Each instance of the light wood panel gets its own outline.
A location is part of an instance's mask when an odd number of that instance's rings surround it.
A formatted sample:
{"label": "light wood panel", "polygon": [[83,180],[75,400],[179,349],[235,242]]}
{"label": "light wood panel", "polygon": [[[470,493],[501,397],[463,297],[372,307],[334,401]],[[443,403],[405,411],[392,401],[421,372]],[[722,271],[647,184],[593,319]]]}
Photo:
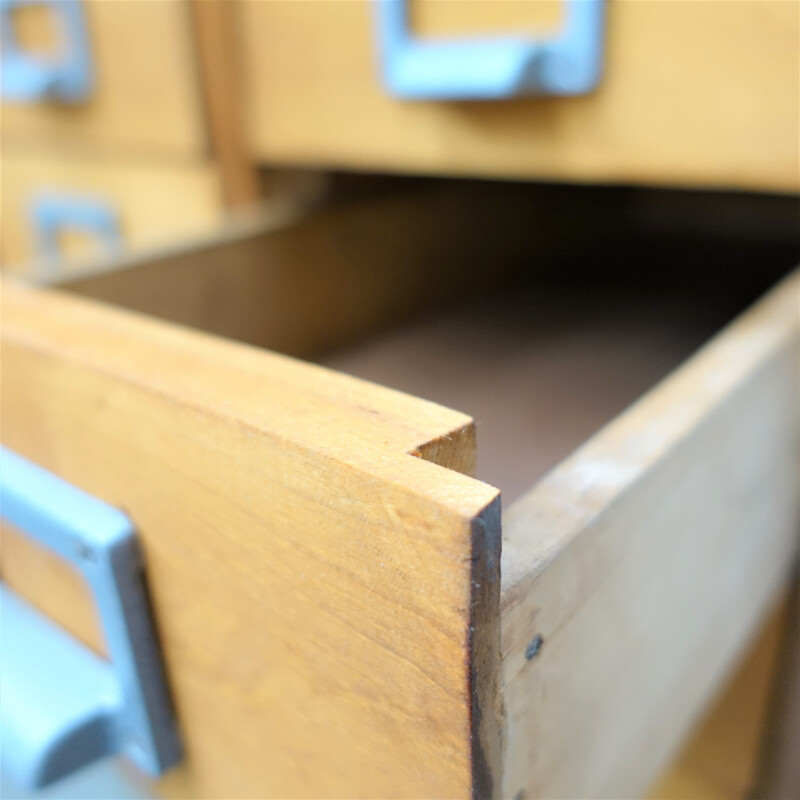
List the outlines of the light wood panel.
{"label": "light wood panel", "polygon": [[[658,2],[635,0],[609,3],[605,71],[598,91],[585,97],[529,99],[488,103],[412,102],[390,98],[380,83],[370,0],[343,2],[266,2],[238,0],[245,59],[245,93],[252,149],[262,161],[457,175],[481,175],[790,191],[800,190],[800,6],[794,2]],[[559,10],[537,0],[422,0],[413,4],[412,18],[420,35],[436,35],[541,30],[552,27]]]}
{"label": "light wood panel", "polygon": [[[40,192],[104,200],[118,213],[125,246],[135,248],[176,240],[218,225],[222,217],[222,200],[218,175],[210,163],[170,164],[147,160],[111,160],[66,156],[30,151],[12,151],[6,147],[0,164],[2,212],[2,240],[0,250],[4,268],[28,271],[28,262],[36,257],[33,235],[28,209],[32,199]],[[99,246],[90,236],[66,242],[62,250],[63,263],[58,269],[69,269],[69,264],[83,260]]]}
{"label": "light wood panel", "polygon": [[[754,632],[784,581],[798,548],[798,493],[800,489],[800,275],[795,275],[716,338],[693,359],[559,466],[505,514],[502,566],[502,648],[506,750],[502,792],[511,797],[523,790],[526,797],[631,797],[643,794],[672,756]],[[544,642],[535,655],[531,644],[538,636]]]}
{"label": "light wood panel", "polygon": [[[51,149],[73,148],[92,156],[99,152],[177,158],[196,158],[206,154],[207,142],[190,13],[188,0],[152,0],[144,2],[97,0],[84,0],[95,83],[92,95],[85,103],[67,105],[49,101],[26,104],[4,102],[0,130],[4,145],[36,145]],[[45,36],[40,29],[49,22],[41,13],[21,27],[25,39],[40,39]]]}
{"label": "light wood panel", "polygon": [[499,644],[499,509],[496,490],[424,458],[460,467],[473,461],[474,429],[464,415],[310,365],[60,294],[3,283],[2,374],[3,444],[124,511],[133,518],[142,537],[150,592],[186,750],[184,765],[168,785],[185,797],[465,797],[492,793],[486,782],[499,769],[495,707]]}

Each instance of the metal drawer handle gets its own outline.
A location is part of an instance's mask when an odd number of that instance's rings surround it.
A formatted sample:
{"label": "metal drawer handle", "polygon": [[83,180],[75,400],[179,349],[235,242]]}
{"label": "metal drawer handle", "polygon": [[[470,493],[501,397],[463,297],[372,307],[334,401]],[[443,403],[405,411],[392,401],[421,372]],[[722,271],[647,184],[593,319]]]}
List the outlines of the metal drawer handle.
{"label": "metal drawer handle", "polygon": [[105,249],[111,252],[119,250],[122,244],[119,216],[115,209],[106,201],[98,198],[42,193],[34,197],[30,205],[30,213],[34,235],[37,255],[43,259],[44,263],[53,263],[59,259],[60,252],[58,238],[62,231],[71,229],[87,232],[100,239]]}
{"label": "metal drawer handle", "polygon": [[429,40],[416,38],[409,32],[407,0],[374,0],[377,17],[377,31],[385,83],[390,92],[402,98],[456,100],[501,99],[527,94],[572,95],[586,93],[595,87],[601,74],[604,27],[604,0],[565,0],[567,21],[561,32],[553,38],[499,37],[495,39],[463,39]]}
{"label": "metal drawer handle", "polygon": [[[81,0],[0,0],[0,21],[2,49],[2,58],[0,62],[2,96],[4,100],[35,102],[51,98],[67,103],[76,103],[84,101],[89,97],[93,86],[92,68],[84,12]],[[57,60],[27,52],[22,48],[15,35],[12,17],[13,9],[37,4],[48,6],[50,12],[58,22],[61,40],[64,45],[63,52]]]}
{"label": "metal drawer handle", "polygon": [[134,529],[125,514],[87,494],[4,448],[0,448],[0,513],[4,519],[75,566],[87,580],[96,599],[111,662],[102,659],[17,596],[10,588],[1,584],[2,624],[0,631],[0,684],[2,688],[0,727],[3,772],[24,789],[40,788],[104,756],[123,753],[149,774],[158,775],[178,761],[180,746],[142,577],[142,562]]}

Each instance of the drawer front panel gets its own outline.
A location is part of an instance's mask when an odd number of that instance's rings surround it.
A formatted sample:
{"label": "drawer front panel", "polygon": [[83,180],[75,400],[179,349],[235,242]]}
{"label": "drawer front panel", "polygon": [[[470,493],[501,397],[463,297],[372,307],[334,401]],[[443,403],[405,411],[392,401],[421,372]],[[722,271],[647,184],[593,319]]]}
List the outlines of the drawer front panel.
{"label": "drawer front panel", "polygon": [[[176,157],[198,157],[204,153],[207,143],[192,31],[189,2],[108,2],[104,0],[83,0],[93,84],[87,100],[67,103],[45,100],[30,103],[4,102],[1,128],[4,144],[33,143],[49,146],[75,146],[90,154],[96,150]],[[30,19],[20,18],[17,28],[22,47],[46,47],[48,19],[40,7],[22,10],[36,13]]]}
{"label": "drawer front panel", "polygon": [[[309,365],[65,296],[3,285],[3,443],[28,459],[124,511],[135,524],[142,544],[152,604],[184,744],[185,762],[163,788],[182,797],[313,797],[338,796],[469,797],[496,755],[491,713],[486,713],[479,733],[472,716],[479,710],[476,685],[493,686],[498,653],[499,509],[496,490],[423,458],[428,442],[445,467],[471,461],[475,432],[466,416]],[[16,574],[19,591],[34,594],[46,585],[34,575]],[[61,606],[82,599],[67,585]]]}
{"label": "drawer front panel", "polygon": [[[356,2],[240,3],[250,141],[256,154],[264,160],[447,174],[464,174],[744,188],[795,191],[800,188],[797,140],[800,87],[798,73],[800,9],[797,4],[750,1],[731,3],[612,1],[608,6],[605,62],[598,90],[588,96],[485,102],[402,101],[387,94],[379,73],[371,0]],[[420,36],[482,36],[555,30],[560,23],[560,4],[532,0],[505,3],[425,0],[412,4],[411,25]]]}
{"label": "drawer front panel", "polygon": [[669,762],[692,725],[741,654],[788,577],[799,548],[800,448],[800,275],[794,276],[721,334],[687,364],[581,448],[510,509],[504,518],[502,628],[504,699],[507,734],[504,797],[524,790],[526,797],[640,797]]}
{"label": "drawer front panel", "polygon": [[[3,216],[2,258],[4,267],[13,270],[35,259],[48,258],[55,249],[59,260],[67,263],[115,246],[104,226],[84,223],[76,217],[81,208],[101,210],[109,216],[118,232],[121,245],[134,248],[169,241],[207,229],[219,221],[223,209],[217,174],[210,165],[167,166],[134,160],[112,161],[5,152],[2,169],[2,194]],[[43,221],[37,218],[35,207],[51,201],[75,212],[67,212],[62,225],[55,223],[46,247],[41,244]]]}

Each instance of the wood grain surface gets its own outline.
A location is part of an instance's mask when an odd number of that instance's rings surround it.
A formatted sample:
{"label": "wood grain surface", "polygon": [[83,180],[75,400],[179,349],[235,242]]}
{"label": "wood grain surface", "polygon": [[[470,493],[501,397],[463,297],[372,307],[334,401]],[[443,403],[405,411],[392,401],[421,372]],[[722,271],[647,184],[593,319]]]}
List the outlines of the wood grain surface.
{"label": "wood grain surface", "polygon": [[488,783],[500,767],[494,704],[499,660],[499,508],[495,489],[424,459],[426,455],[460,466],[472,461],[473,427],[467,416],[313,366],[56,293],[27,289],[3,282],[2,443],[124,511],[135,521],[143,541],[148,582],[186,752],[184,763],[164,789],[185,797],[467,797],[492,793]]}

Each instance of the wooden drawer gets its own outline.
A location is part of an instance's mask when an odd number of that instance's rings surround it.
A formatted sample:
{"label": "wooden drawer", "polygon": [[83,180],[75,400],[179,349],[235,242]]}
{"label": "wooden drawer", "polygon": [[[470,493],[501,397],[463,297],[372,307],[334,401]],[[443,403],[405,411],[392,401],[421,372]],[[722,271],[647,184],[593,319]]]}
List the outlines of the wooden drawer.
{"label": "wooden drawer", "polygon": [[[800,278],[791,276],[547,475],[501,514],[498,490],[476,478],[475,424],[468,415],[319,366],[112,306],[127,306],[289,352],[317,353],[431,301],[483,285],[487,262],[499,268],[516,255],[525,230],[516,233],[514,248],[480,247],[495,226],[516,224],[501,201],[439,193],[344,205],[311,218],[233,234],[150,259],[131,259],[74,279],[55,291],[3,282],[3,444],[130,514],[143,538],[150,591],[185,747],[185,762],[159,788],[172,796],[633,797],[645,792],[680,744],[780,593],[798,546]],[[580,308],[558,338],[563,318],[491,316],[482,331],[518,330],[527,337],[523,351],[545,352],[531,377],[509,366],[501,397],[535,384],[562,383],[606,363],[605,374],[550,402],[553,421],[563,404],[616,392],[624,404],[637,381],[634,363],[673,362],[688,345],[671,345],[646,305],[620,330],[624,302],[607,316]],[[4,551],[4,578],[101,651],[81,589],[61,576],[61,567],[14,540]],[[497,379],[491,337],[469,338],[457,327],[428,343],[411,379],[445,370],[457,384],[475,364]],[[365,364],[357,350],[328,357],[330,363]],[[391,337],[376,362],[403,358]],[[675,330],[686,331],[690,314],[679,304]],[[552,218],[542,228],[558,237]]]}
{"label": "wooden drawer", "polygon": [[[608,3],[605,66],[598,90],[588,96],[484,102],[405,101],[389,97],[379,75],[372,2],[243,2],[239,3],[244,50],[246,104],[252,150],[264,161],[424,173],[797,191],[800,187],[798,154],[800,86],[796,65],[800,56],[798,4],[750,1],[732,3],[660,2],[612,2]],[[559,3],[420,0],[411,4],[411,25],[422,36],[509,34],[558,26]]]}
{"label": "wooden drawer", "polygon": [[[206,153],[207,141],[189,3],[184,0],[159,0],[155,2],[108,2],[104,0],[83,0],[94,86],[87,101],[67,104],[51,100],[26,103],[4,101],[1,130],[4,145],[35,144],[47,147],[75,147],[85,154],[120,153],[159,157],[196,158]],[[47,50],[57,34],[52,29],[53,20],[46,5],[35,5],[24,10],[17,21],[16,29],[23,46]]]}
{"label": "wooden drawer", "polygon": [[66,209],[63,233],[58,239],[58,264],[42,265],[47,271],[69,269],[70,263],[84,259],[102,248],[137,248],[181,239],[219,224],[223,211],[218,174],[212,166],[201,161],[193,164],[166,164],[136,159],[114,160],[61,156],[33,151],[10,152],[4,147],[2,166],[2,202],[3,212],[1,253],[4,270],[25,271],[31,268],[30,262],[45,255],[37,251],[35,205],[42,198],[55,198],[59,204],[104,206],[118,222],[119,240],[117,244],[96,232],[73,223]]}

